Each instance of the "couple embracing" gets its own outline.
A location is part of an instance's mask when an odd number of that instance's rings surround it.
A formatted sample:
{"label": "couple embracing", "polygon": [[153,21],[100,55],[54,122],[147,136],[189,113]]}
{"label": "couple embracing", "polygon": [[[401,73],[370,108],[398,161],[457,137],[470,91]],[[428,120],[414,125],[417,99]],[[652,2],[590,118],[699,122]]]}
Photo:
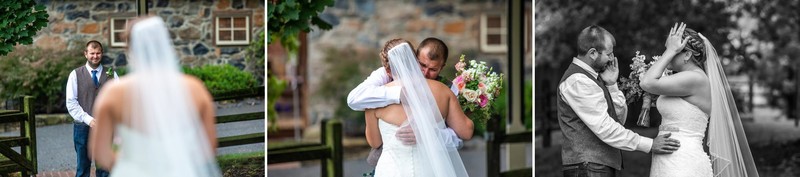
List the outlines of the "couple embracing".
{"label": "couple embracing", "polygon": [[460,147],[461,141],[471,139],[473,132],[473,123],[463,112],[456,97],[457,88],[445,86],[450,82],[444,81],[438,74],[444,67],[448,54],[447,46],[441,40],[434,38],[426,38],[415,51],[411,43],[402,39],[393,39],[386,42],[380,53],[381,62],[383,67],[376,70],[362,83],[348,94],[348,105],[355,110],[365,110],[366,140],[373,149],[368,158],[369,163],[376,166],[374,176],[455,176],[468,176],[457,149]]}
{"label": "couple embracing", "polygon": [[[571,64],[565,72],[558,86],[558,119],[564,138],[562,149],[562,168],[564,176],[613,176],[624,167],[621,150],[652,153],[650,176],[758,176],[738,114],[720,59],[710,41],[704,36],[681,23],[672,27],[665,43],[666,49],[659,59],[650,67],[640,79],[640,86],[646,92],[659,95],[656,106],[663,118],[656,139],[645,137],[623,127],[627,116],[626,98],[616,85],[619,72],[617,59],[613,55],[615,40],[611,33],[598,26],[590,26],[581,31],[578,37],[578,48],[581,53],[573,59]],[[673,70],[674,74],[663,74],[666,69]],[[708,151],[704,151],[704,142],[707,142]]]}

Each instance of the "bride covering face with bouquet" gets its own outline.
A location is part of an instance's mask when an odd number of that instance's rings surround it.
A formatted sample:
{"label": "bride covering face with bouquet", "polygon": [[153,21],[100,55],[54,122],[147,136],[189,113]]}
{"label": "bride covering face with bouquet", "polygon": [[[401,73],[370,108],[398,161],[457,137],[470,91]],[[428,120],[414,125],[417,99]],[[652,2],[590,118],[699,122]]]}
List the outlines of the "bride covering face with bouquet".
{"label": "bride covering face with bouquet", "polygon": [[[455,96],[448,87],[438,81],[427,79],[423,76],[418,62],[410,45],[407,41],[400,39],[394,39],[387,42],[381,54],[382,63],[394,81],[390,82],[387,86],[402,86],[401,104],[393,104],[385,107],[365,110],[366,128],[365,133],[369,144],[374,148],[383,146],[383,151],[377,163],[375,176],[396,176],[400,177],[419,176],[435,176],[440,177],[451,176],[455,177],[468,176],[456,147],[445,145],[444,139],[439,132],[448,125],[453,129],[460,139],[468,140],[472,137],[473,129],[473,122],[462,112]],[[416,145],[404,145],[395,134],[405,124],[410,124],[416,137]]]}

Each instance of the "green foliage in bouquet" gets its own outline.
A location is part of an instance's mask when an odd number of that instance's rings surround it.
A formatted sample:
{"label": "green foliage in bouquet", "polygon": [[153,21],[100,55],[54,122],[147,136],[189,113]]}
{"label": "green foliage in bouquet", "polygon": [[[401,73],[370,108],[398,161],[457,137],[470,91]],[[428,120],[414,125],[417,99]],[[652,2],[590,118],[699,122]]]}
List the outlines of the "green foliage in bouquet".
{"label": "green foliage in bouquet", "polygon": [[19,44],[27,45],[32,43],[37,32],[47,25],[48,19],[49,16],[45,10],[45,6],[41,5],[36,5],[36,2],[32,0],[5,0],[0,2],[0,18],[0,56],[5,55],[12,51],[13,47]]}
{"label": "green foliage in bouquet", "polygon": [[35,104],[44,106],[45,110],[35,110],[38,112],[52,113],[56,109],[64,109],[65,91],[65,86],[70,72],[77,67],[82,66],[86,61],[80,49],[58,51],[44,50],[36,48],[20,48],[15,51],[0,59],[0,92],[0,98],[5,99],[13,99],[25,95],[29,95],[35,97]]}
{"label": "green foliage in bouquet", "polygon": [[230,91],[255,87],[257,82],[251,73],[242,70],[230,65],[225,64],[221,65],[207,65],[195,68],[183,67],[183,72],[196,77],[203,81],[207,89],[213,94]]}
{"label": "green foliage in bouquet", "polygon": [[457,97],[460,104],[463,110],[473,122],[475,126],[485,130],[486,123],[492,116],[495,111],[494,107],[497,99],[504,85],[503,80],[504,75],[493,72],[491,68],[487,67],[485,62],[479,62],[475,60],[470,60],[467,65],[465,61],[465,56],[461,55],[459,62],[455,66],[457,71],[457,75],[453,82],[454,86],[459,90]]}

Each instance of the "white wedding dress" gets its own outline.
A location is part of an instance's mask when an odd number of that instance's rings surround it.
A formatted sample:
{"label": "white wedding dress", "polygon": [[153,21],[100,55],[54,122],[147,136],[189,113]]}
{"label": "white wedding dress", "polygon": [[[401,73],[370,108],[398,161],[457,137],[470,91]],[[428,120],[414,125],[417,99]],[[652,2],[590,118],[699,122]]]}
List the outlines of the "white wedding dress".
{"label": "white wedding dress", "polygon": [[712,176],[712,167],[710,158],[704,150],[702,145],[709,119],[708,115],[696,106],[679,97],[669,96],[660,96],[657,100],[657,108],[662,117],[662,122],[660,126],[658,135],[670,133],[672,138],[680,141],[680,146],[678,150],[671,154],[656,154],[652,155],[652,160],[650,177],[678,177],[682,176],[691,177],[707,177]]}
{"label": "white wedding dress", "polygon": [[403,88],[403,93],[400,99],[407,117],[407,121],[414,132],[417,144],[409,146],[404,145],[396,138],[395,133],[400,127],[380,120],[378,124],[383,144],[383,151],[376,167],[375,176],[420,177],[467,177],[468,175],[458,152],[454,146],[446,146],[440,132],[445,126],[445,122],[431,91],[422,73],[413,51],[408,43],[402,43],[389,50],[389,61],[392,74],[396,81],[400,82]]}
{"label": "white wedding dress", "polygon": [[396,132],[400,127],[386,122],[379,118],[378,124],[383,144],[383,150],[376,167],[375,172],[375,177],[409,177],[414,176],[415,171],[414,168],[414,164],[415,160],[412,153],[417,150],[414,146],[404,145],[395,135]]}
{"label": "white wedding dress", "polygon": [[[217,165],[214,161],[206,161],[209,162],[198,166],[206,166],[197,170],[186,170],[193,166],[187,163],[183,164],[169,163],[171,164],[162,164],[154,163],[154,161],[175,160],[155,157],[146,152],[142,152],[141,145],[149,141],[148,137],[141,132],[133,129],[124,125],[117,125],[115,134],[122,138],[124,142],[120,147],[118,157],[113,169],[111,176],[116,177],[134,177],[157,176],[206,176],[209,174],[218,174],[219,172]],[[198,154],[200,153],[186,153],[186,155]],[[190,174],[188,173],[199,172],[199,174]],[[183,135],[185,138],[189,135]],[[187,132],[182,134],[189,134]],[[176,133],[180,133],[178,130]]]}

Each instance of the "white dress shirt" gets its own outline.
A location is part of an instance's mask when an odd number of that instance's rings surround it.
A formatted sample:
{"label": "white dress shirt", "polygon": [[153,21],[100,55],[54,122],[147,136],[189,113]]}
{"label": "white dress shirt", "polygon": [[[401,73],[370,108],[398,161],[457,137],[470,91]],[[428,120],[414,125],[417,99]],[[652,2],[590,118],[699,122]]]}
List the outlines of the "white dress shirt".
{"label": "white dress shirt", "polygon": [[[78,97],[77,81],[77,77],[75,71],[76,70],[72,70],[68,77],[66,89],[66,106],[69,113],[75,120],[75,122],[82,122],[88,125],[95,119],[84,111],[82,107],[79,105],[77,95]],[[90,65],[86,62],[85,67],[90,74],[89,79],[92,79],[91,76],[92,71],[97,71],[97,77],[99,80],[101,74],[106,74],[101,72],[104,70],[102,65],[95,69],[91,69]],[[118,76],[115,70],[114,73],[114,82],[118,81]]]}
{"label": "white dress shirt", "polygon": [[[617,84],[606,86],[609,90],[616,113],[620,122],[616,122],[607,112],[608,106],[602,88],[598,87],[594,80],[583,74],[576,73],[568,76],[566,80],[559,85],[559,92],[567,103],[589,129],[601,140],[611,146],[626,151],[641,151],[646,153],[650,152],[653,141],[651,138],[641,136],[634,132],[623,127],[627,116],[627,107],[624,94],[619,89]],[[586,71],[595,78],[598,78],[598,73],[587,64],[576,58],[571,62]]]}

